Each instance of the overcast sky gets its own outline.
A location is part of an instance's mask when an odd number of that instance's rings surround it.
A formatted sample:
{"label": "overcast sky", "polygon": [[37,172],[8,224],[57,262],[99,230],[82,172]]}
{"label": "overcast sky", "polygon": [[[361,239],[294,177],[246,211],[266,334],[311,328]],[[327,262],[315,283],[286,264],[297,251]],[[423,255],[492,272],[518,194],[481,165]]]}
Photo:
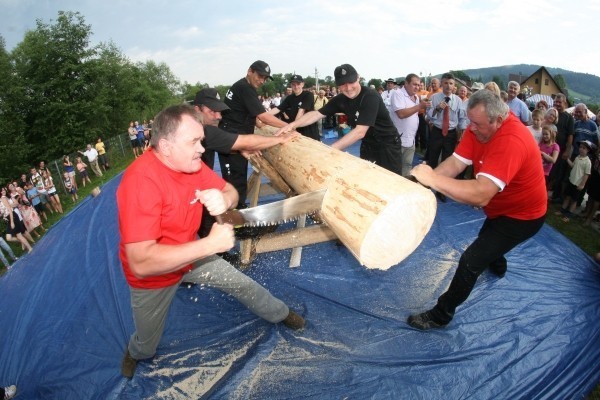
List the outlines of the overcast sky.
{"label": "overcast sky", "polygon": [[335,66],[350,62],[365,79],[401,77],[409,73],[433,75],[448,71],[526,63],[600,75],[600,64],[596,47],[600,6],[600,0],[573,0],[568,2],[555,0],[461,0],[446,1],[384,0],[379,1],[335,0],[274,1],[136,0],[0,0],[0,32],[9,51],[22,40],[27,30],[35,29],[37,18],[48,24],[57,18],[57,11],[79,11],[92,28],[92,43],[112,40],[130,60],[165,62],[179,79],[190,83],[231,84],[243,76],[253,60],[261,59],[269,63],[273,73],[293,73],[314,76],[316,67],[319,77],[332,76]]}

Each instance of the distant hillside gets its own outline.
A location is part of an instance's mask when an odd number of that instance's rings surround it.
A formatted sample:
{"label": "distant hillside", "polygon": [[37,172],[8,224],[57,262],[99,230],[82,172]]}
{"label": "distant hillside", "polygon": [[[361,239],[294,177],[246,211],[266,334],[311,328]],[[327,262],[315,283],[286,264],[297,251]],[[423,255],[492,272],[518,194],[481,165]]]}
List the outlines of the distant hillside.
{"label": "distant hillside", "polygon": [[[545,66],[548,71],[554,76],[560,74],[564,77],[570,96],[575,97],[580,96],[586,103],[595,104],[600,103],[600,77],[591,74],[575,72],[558,68],[552,68]],[[518,65],[512,65],[475,69],[464,70],[462,71],[474,80],[484,82],[491,81],[494,76],[499,77],[503,82],[507,83],[509,74],[521,74],[524,80],[541,67],[538,65],[520,64]]]}

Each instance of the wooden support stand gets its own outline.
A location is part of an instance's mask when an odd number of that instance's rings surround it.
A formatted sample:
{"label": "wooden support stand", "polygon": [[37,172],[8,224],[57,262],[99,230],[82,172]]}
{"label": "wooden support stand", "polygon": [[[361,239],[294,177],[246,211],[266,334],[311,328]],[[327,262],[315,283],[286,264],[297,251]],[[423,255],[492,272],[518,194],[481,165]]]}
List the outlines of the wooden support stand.
{"label": "wooden support stand", "polygon": [[[263,156],[269,165],[263,164],[261,169],[273,183],[272,175],[279,175],[288,188],[283,193],[305,193],[323,188],[327,188],[320,215],[326,225],[333,233],[331,238],[338,237],[360,263],[369,268],[387,269],[397,264],[415,250],[429,230],[435,217],[436,209],[436,198],[430,190],[376,165],[308,138],[300,137],[288,143],[263,150]],[[274,239],[261,240],[253,245],[257,252],[276,247],[266,244]],[[255,130],[257,134],[272,135],[276,129],[269,127]],[[251,205],[256,205],[258,200],[258,189],[251,199]],[[305,233],[289,233],[304,237]],[[284,248],[297,247],[295,243]],[[250,259],[242,256],[242,262]]]}

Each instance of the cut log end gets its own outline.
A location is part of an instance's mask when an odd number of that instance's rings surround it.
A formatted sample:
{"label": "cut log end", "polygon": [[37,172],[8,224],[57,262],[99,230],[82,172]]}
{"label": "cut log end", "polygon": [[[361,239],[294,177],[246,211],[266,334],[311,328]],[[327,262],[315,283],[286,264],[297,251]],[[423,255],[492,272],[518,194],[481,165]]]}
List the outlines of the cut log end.
{"label": "cut log end", "polygon": [[417,248],[429,230],[435,218],[437,203],[432,192],[428,190],[418,190],[418,195],[414,192],[409,196],[398,197],[383,210],[372,223],[365,235],[357,258],[366,268],[386,270],[402,261]]}

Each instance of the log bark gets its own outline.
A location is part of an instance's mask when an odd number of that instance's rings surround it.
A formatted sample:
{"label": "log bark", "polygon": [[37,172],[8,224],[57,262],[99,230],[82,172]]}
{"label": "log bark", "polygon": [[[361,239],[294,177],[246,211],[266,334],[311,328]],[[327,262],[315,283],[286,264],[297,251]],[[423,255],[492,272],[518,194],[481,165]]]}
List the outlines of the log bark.
{"label": "log bark", "polygon": [[[337,150],[317,141],[302,136],[290,142],[262,151],[263,156],[296,192],[301,193],[327,188],[320,216],[360,263],[368,268],[387,269],[400,262],[414,251],[430,229],[436,214],[436,199],[432,192],[418,184],[348,153]],[[276,129],[267,126],[255,131],[260,134],[272,135]]]}

